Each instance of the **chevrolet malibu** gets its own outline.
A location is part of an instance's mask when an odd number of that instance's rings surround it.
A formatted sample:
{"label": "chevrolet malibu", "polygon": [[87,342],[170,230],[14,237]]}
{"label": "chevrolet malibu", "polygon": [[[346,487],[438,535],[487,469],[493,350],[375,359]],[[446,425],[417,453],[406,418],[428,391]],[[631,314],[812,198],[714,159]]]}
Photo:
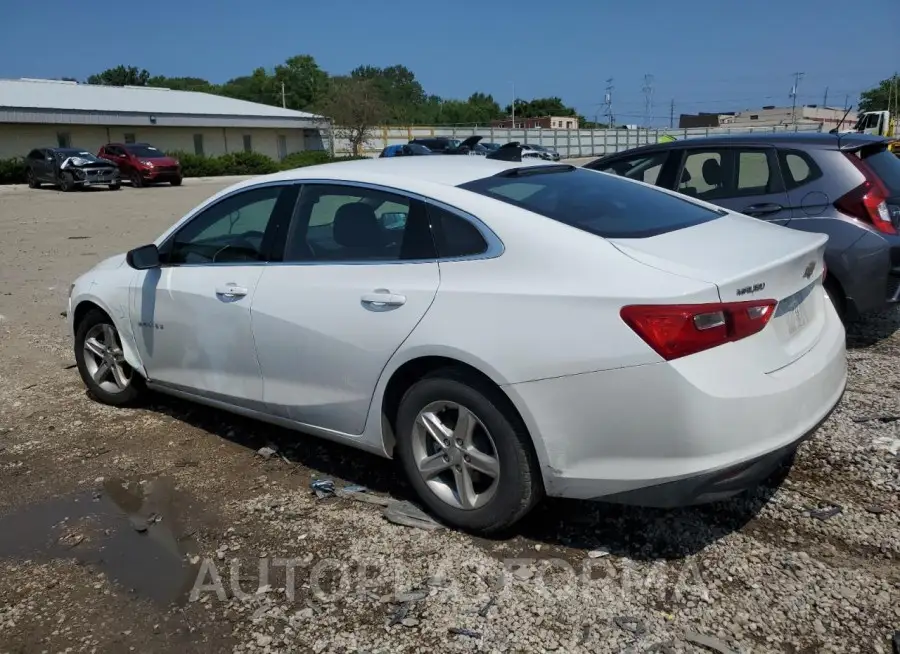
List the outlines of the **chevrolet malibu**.
{"label": "chevrolet malibu", "polygon": [[343,162],[278,173],[233,185],[191,211],[155,241],[104,261],[72,284],[68,315],[78,369],[93,397],[112,406],[133,403],[153,389],[398,459],[422,502],[444,522],[485,534],[507,528],[525,515],[544,495],[666,507],[713,501],[739,493],[766,479],[826,417],[844,392],[846,376],[844,329],[823,289],[825,236],[789,230],[639,182],[567,165],[464,157],[422,157]]}

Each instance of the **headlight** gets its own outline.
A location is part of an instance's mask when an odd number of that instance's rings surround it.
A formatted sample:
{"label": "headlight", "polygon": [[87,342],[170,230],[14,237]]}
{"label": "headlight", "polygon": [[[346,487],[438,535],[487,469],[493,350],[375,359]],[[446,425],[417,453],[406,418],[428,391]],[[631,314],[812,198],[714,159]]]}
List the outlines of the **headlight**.
{"label": "headlight", "polygon": [[140,163],[145,166],[151,168],[155,167],[154,166],[153,162],[145,160],[140,160]]}

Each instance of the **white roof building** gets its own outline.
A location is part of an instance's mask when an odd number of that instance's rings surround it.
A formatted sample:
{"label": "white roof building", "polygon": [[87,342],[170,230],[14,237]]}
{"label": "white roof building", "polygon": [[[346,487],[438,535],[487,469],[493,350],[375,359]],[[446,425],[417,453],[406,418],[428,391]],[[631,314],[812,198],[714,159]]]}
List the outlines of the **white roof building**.
{"label": "white roof building", "polygon": [[0,79],[0,158],[26,155],[32,148],[70,145],[95,150],[107,142],[150,142],[164,149],[184,151],[208,155],[239,151],[255,151],[280,159],[293,151],[323,148],[322,130],[328,129],[329,121],[318,115],[206,93],[149,87],[119,87],[83,84],[65,81],[32,79]]}

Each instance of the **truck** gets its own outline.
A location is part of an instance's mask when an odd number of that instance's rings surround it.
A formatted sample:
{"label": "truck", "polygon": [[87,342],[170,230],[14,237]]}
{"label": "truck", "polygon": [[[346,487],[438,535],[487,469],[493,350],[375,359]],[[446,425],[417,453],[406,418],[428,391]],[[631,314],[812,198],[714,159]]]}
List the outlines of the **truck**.
{"label": "truck", "polygon": [[[861,113],[856,124],[851,132],[871,134],[878,135],[893,139],[899,136],[897,130],[897,118],[888,110],[881,111],[870,111]],[[900,157],[900,141],[894,140],[889,146],[889,150]]]}

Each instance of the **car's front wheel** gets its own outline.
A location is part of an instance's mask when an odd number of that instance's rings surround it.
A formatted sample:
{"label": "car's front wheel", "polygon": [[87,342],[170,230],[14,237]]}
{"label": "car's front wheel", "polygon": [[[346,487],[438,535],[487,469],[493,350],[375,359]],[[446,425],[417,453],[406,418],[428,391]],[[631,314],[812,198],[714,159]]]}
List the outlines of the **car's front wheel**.
{"label": "car's front wheel", "polygon": [[180,186],[182,183],[183,179],[180,177],[174,179],[170,182],[172,186]]}
{"label": "car's front wheel", "polygon": [[68,172],[63,172],[60,177],[60,189],[64,192],[70,192],[75,190],[75,185],[74,178],[72,174]]}
{"label": "car's front wheel", "polygon": [[405,394],[400,404],[396,421],[398,455],[410,482],[428,508],[444,522],[466,530],[484,533],[498,532],[510,527],[530,511],[543,495],[539,467],[525,426],[509,401],[498,388],[476,376],[454,369],[444,369],[431,374],[414,384]]}
{"label": "car's front wheel", "polygon": [[40,183],[38,182],[33,170],[30,167],[26,172],[26,178],[29,188],[35,189],[40,188]]}
{"label": "car's front wheel", "polygon": [[121,186],[121,182],[115,182],[109,185],[109,190],[116,191],[120,190]]}
{"label": "car's front wheel", "polygon": [[144,181],[141,175],[137,172],[133,172],[130,176],[131,185],[135,188],[140,188],[144,186]]}
{"label": "car's front wheel", "polygon": [[93,395],[100,401],[108,405],[121,406],[131,404],[137,401],[145,391],[144,379],[128,365],[125,359],[119,334],[112,320],[102,310],[96,309],[89,312],[76,328],[75,347],[76,364],[83,381]]}

